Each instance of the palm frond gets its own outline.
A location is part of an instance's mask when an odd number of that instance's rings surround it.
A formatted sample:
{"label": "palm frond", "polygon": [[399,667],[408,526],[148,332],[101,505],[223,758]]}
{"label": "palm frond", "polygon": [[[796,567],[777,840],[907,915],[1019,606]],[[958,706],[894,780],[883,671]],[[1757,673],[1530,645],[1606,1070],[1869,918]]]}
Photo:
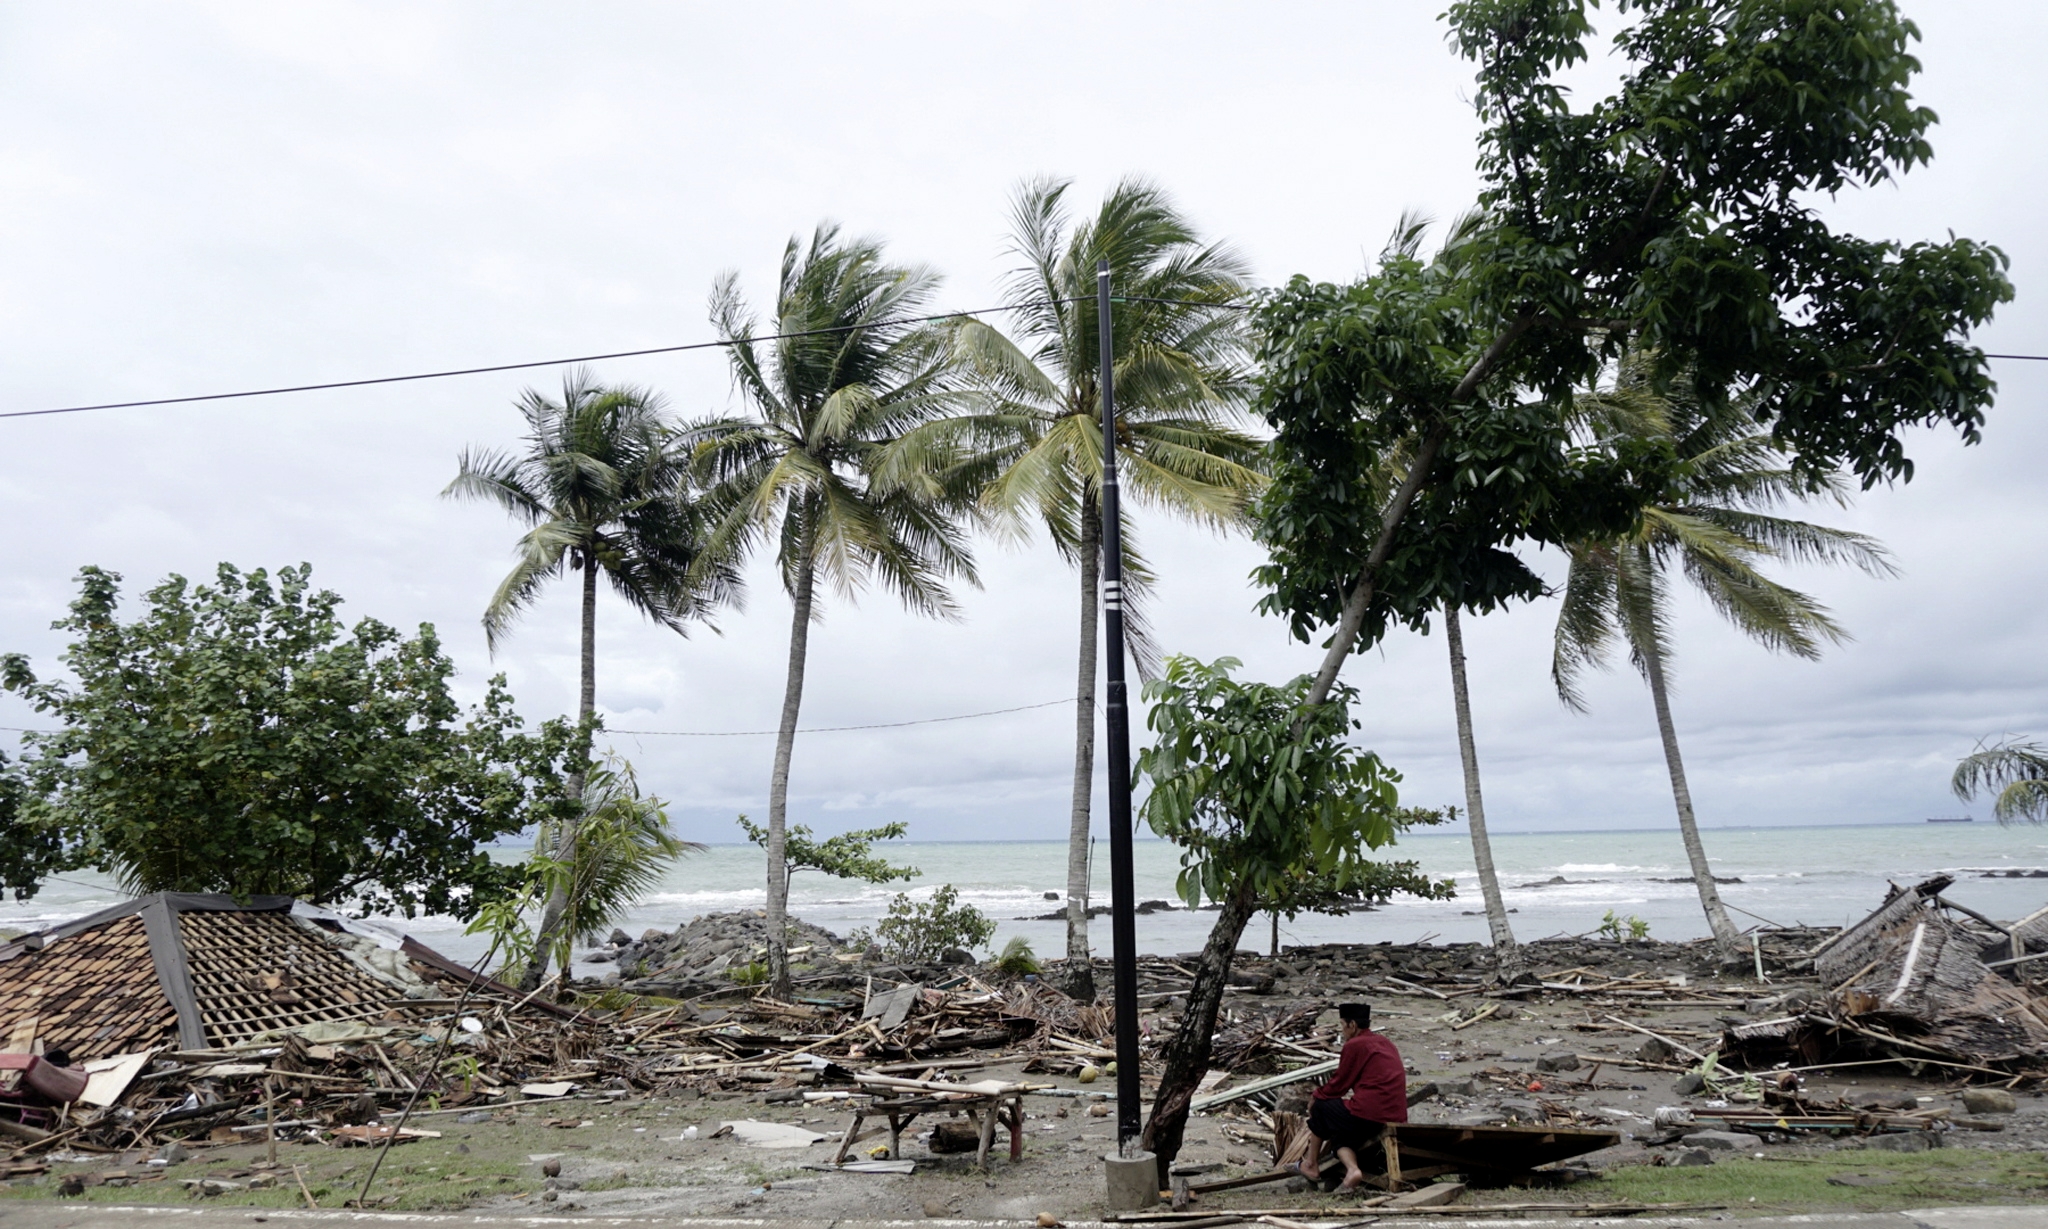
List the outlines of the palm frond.
{"label": "palm frond", "polygon": [[1999,790],[1994,806],[1994,815],[2001,824],[2019,821],[2048,822],[2048,746],[2029,740],[2011,738],[1988,745],[1980,743],[1978,749],[1959,763],[1950,783],[1958,798],[1969,801],[1985,790]]}
{"label": "palm frond", "polygon": [[1612,547],[1597,543],[1579,543],[1569,548],[1569,564],[1559,619],[1554,633],[1552,678],[1560,700],[1575,711],[1585,711],[1587,706],[1577,683],[1587,667],[1603,667],[1615,634],[1616,564]]}
{"label": "palm frond", "polygon": [[[663,799],[642,795],[631,764],[610,755],[589,773],[584,786],[582,813],[573,833],[573,852],[565,869],[570,905],[566,929],[570,937],[587,942],[598,938],[632,905],[660,886],[669,863],[684,855],[705,850],[705,845],[680,839],[672,833]],[[535,848],[556,848],[560,834],[548,823],[537,836]]]}

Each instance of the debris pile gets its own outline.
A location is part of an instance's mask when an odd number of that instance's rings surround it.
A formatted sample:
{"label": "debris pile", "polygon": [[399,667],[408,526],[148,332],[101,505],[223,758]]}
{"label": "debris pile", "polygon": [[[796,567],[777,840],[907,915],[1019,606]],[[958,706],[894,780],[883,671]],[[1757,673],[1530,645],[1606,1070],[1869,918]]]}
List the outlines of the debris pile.
{"label": "debris pile", "polygon": [[[0,1090],[0,1135],[25,1173],[59,1150],[124,1154],[122,1174],[183,1147],[268,1137],[339,1147],[426,1138],[437,1113],[508,1122],[522,1103],[575,1127],[584,1117],[555,1100],[645,1093],[749,1100],[848,1115],[847,1146],[867,1129],[890,1132],[886,1158],[869,1148],[855,1164],[896,1164],[896,1138],[917,1114],[975,1110],[972,1137],[949,1141],[987,1158],[1000,1129],[1019,1131],[1026,1097],[1064,1117],[1108,1117],[1113,1016],[1108,1004],[1075,1001],[1044,977],[980,967],[887,965],[818,928],[794,924],[794,993],[780,1000],[753,982],[764,936],[757,913],[715,915],[609,947],[622,976],[523,995],[410,941],[351,932],[339,918],[297,915],[290,900],[149,897],[0,947]],[[1950,1130],[1992,1129],[1977,1111],[1809,1093],[1797,1068],[1870,1060],[1929,1065],[1945,1078],[2014,1082],[2048,1070],[2048,1024],[2012,955],[2048,946],[2037,925],[2002,927],[1944,899],[1944,877],[1894,892],[1872,916],[1842,932],[1803,929],[1756,931],[1744,970],[1729,970],[1708,944],[1546,939],[1523,947],[1532,974],[1502,985],[1483,945],[1327,945],[1290,948],[1278,958],[1239,953],[1218,1022],[1212,1069],[1192,1102],[1232,1143],[1285,1155],[1304,1091],[1336,1065],[1336,1002],[1365,997],[1403,1026],[1410,1060],[1441,1065],[1409,1086],[1416,1115],[1378,1171],[1395,1188],[1453,1172],[1490,1183],[1633,1135],[1641,1145],[1711,1150],[1714,1132],[1757,1141],[1839,1135],[1928,1140]],[[1157,1059],[1195,975],[1190,956],[1140,959],[1141,1056]],[[1643,1093],[1648,1072],[1667,1073],[1691,1107],[1599,1106],[1588,1095]],[[1001,1064],[1002,1081],[971,1074]]]}
{"label": "debris pile", "polygon": [[1819,944],[1810,958],[1821,992],[1794,1014],[1729,1029],[1722,1049],[1753,1068],[1788,1062],[1803,1066],[1863,1059],[1888,1059],[1997,1074],[2016,1074],[2048,1068],[2048,1006],[2020,979],[2016,957],[2029,938],[1941,895],[1955,881],[1941,874],[1910,888],[1894,887],[1878,910]]}

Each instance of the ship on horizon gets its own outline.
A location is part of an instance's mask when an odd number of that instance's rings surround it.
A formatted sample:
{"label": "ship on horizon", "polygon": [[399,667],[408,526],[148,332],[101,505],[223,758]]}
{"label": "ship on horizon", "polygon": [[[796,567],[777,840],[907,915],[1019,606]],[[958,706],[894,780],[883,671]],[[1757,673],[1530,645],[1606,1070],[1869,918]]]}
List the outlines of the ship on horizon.
{"label": "ship on horizon", "polygon": [[1971,815],[1960,817],[1928,817],[1925,822],[1932,824],[1971,823],[1975,821]]}

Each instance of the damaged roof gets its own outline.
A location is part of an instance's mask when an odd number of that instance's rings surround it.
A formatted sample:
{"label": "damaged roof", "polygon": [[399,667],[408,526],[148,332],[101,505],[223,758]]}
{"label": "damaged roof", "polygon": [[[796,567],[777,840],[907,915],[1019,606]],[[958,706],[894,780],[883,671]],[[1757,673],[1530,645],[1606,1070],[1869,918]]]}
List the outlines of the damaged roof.
{"label": "damaged roof", "polygon": [[292,898],[260,895],[240,904],[226,895],[157,892],[0,946],[0,1035],[16,1050],[36,1040],[83,1060],[167,1045],[189,1050],[227,1047],[271,1031],[314,1023],[378,1017],[403,1000],[398,988],[372,975],[311,924],[292,919]]}

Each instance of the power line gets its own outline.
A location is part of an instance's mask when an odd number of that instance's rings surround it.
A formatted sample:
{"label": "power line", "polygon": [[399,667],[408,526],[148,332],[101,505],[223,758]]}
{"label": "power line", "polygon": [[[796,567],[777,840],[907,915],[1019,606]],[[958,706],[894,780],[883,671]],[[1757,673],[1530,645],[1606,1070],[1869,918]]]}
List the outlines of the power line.
{"label": "power line", "polygon": [[528,361],[397,375],[113,403],[103,403],[0,413],[0,418],[19,418],[193,403],[370,386],[586,363],[726,347],[757,342],[798,339],[860,330],[970,318],[977,314],[1020,310],[1028,307],[1080,300],[1060,299],[939,313],[925,316],[892,318],[864,323],[758,336],[541,360]]}
{"label": "power line", "polygon": [[[1063,698],[1027,705],[948,716],[892,722],[830,727],[810,727],[799,729],[797,733],[810,734],[898,728],[953,722],[1034,710],[1073,702],[1074,697]],[[715,737],[763,736],[779,734],[779,730],[772,729],[747,731],[695,731],[608,729],[604,733],[636,736]],[[0,727],[0,731],[23,733],[59,733],[56,729],[17,727]]]}
{"label": "power line", "polygon": [[[1087,302],[1089,298],[1075,297],[1039,300],[911,317],[898,317],[864,323],[757,336],[557,358],[396,375],[141,400],[0,412],[0,420],[208,402],[411,382],[723,348],[741,344],[796,339],[877,328],[930,323],[1055,304]],[[1129,295],[1112,297],[1114,302],[1159,304],[1243,311],[1256,310],[1256,304]],[[2048,355],[1989,353],[1985,358],[2022,361],[2048,361]]]}
{"label": "power line", "polygon": [[[1074,702],[1075,697],[1064,697],[1059,699],[1028,705],[950,716],[894,722],[832,727],[814,727],[801,729],[795,732],[804,734],[897,728],[959,721],[1038,709]],[[662,731],[621,729],[603,731],[607,733],[649,736],[706,737],[764,736],[778,734],[780,730],[730,731]]]}

